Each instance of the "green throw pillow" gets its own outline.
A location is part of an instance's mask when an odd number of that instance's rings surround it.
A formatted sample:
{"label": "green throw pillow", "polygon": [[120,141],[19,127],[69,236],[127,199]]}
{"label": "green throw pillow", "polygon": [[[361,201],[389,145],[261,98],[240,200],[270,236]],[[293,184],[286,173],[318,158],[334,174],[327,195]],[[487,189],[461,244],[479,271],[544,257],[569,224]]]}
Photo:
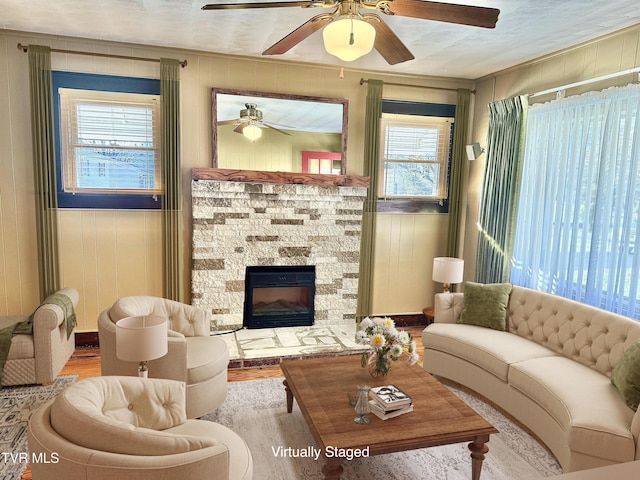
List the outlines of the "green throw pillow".
{"label": "green throw pillow", "polygon": [[512,284],[508,283],[492,284],[482,284],[470,282],[465,282],[464,287],[464,305],[460,317],[459,323],[486,327],[502,331],[506,331],[506,310],[512,288]]}
{"label": "green throw pillow", "polygon": [[618,390],[626,404],[635,411],[637,410],[640,402],[640,339],[634,342],[624,353],[612,371],[611,377],[611,381]]}

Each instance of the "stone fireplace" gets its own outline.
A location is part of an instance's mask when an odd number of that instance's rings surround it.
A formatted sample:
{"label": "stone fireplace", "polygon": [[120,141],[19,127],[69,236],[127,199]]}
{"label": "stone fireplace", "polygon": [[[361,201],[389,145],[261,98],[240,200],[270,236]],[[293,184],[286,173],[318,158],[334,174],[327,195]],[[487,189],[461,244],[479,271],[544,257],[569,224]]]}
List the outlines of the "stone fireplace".
{"label": "stone fireplace", "polygon": [[213,312],[213,329],[237,328],[243,325],[245,297],[245,282],[247,267],[272,266],[315,266],[314,324],[320,326],[354,323],[356,317],[362,211],[368,185],[368,177],[241,171],[218,169],[194,169],[192,182],[193,224],[192,304]]}

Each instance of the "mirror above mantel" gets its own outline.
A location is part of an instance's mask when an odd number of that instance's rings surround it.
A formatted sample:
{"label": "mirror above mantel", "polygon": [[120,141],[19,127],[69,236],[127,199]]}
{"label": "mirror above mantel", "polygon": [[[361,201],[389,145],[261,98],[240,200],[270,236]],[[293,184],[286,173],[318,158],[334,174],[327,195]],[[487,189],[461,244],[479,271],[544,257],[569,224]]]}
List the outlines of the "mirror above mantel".
{"label": "mirror above mantel", "polygon": [[213,167],[227,169],[273,171],[301,173],[346,174],[346,160],[348,100],[344,99],[253,91],[218,88],[212,88],[212,141]]}

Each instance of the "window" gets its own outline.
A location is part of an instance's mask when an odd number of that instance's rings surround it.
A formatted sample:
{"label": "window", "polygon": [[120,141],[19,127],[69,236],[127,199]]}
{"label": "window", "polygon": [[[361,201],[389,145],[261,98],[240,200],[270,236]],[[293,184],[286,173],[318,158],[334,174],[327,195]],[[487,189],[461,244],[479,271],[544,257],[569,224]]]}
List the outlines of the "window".
{"label": "window", "polygon": [[380,136],[380,155],[378,191],[378,212],[416,213],[448,213],[448,191],[455,105],[391,100],[383,100]]}
{"label": "window", "polygon": [[441,201],[447,198],[448,188],[447,180],[450,150],[452,119],[433,117],[413,117],[383,114],[381,131],[383,136],[382,157],[382,173],[380,184],[380,197],[411,197]]}
{"label": "window", "polygon": [[160,108],[159,81],[153,80],[59,72],[54,72],[55,103],[54,108],[56,132],[58,201],[60,207],[91,208],[160,208],[159,196],[162,192],[160,154]]}
{"label": "window", "polygon": [[63,188],[65,192],[104,193],[111,192],[146,193],[161,194],[160,177],[158,129],[159,117],[159,97],[146,95],[66,89],[61,88],[59,92],[61,105],[62,143],[62,168]]}
{"label": "window", "polygon": [[640,320],[640,249],[636,248],[637,229],[640,209],[640,86],[609,89],[532,106],[529,111],[520,201],[516,231],[511,281],[515,284],[549,292],[590,304]]}

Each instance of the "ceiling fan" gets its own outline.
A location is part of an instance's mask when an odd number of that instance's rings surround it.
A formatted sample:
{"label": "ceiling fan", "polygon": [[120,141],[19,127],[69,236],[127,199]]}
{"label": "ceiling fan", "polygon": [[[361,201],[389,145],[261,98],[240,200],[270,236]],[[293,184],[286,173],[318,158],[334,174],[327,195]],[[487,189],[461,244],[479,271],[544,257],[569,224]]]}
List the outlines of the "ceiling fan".
{"label": "ceiling fan", "polygon": [[239,118],[230,120],[218,121],[216,125],[236,125],[234,132],[242,134],[251,140],[255,140],[262,135],[261,129],[268,128],[276,131],[282,134],[291,136],[290,134],[275,127],[263,121],[263,112],[257,108],[257,105],[253,103],[245,103],[245,109],[241,109]]}
{"label": "ceiling fan", "polygon": [[[359,26],[369,30],[371,44],[364,49],[374,47],[389,64],[393,65],[414,59],[413,55],[398,37],[377,13],[417,18],[487,28],[495,28],[500,10],[492,8],[442,3],[422,0],[303,0],[301,1],[289,1],[258,3],[212,4],[204,5],[201,10],[250,9],[292,7],[310,8],[315,7],[334,9],[333,12],[316,15],[267,49],[261,54],[266,55],[283,54],[318,30],[332,23],[336,24],[341,20],[348,20],[344,25],[347,29],[344,45],[354,46],[354,34],[361,34],[354,28]],[[327,43],[328,37],[335,35],[324,30],[325,46],[329,52],[334,54]],[[352,60],[356,58],[343,58],[343,60]]]}

